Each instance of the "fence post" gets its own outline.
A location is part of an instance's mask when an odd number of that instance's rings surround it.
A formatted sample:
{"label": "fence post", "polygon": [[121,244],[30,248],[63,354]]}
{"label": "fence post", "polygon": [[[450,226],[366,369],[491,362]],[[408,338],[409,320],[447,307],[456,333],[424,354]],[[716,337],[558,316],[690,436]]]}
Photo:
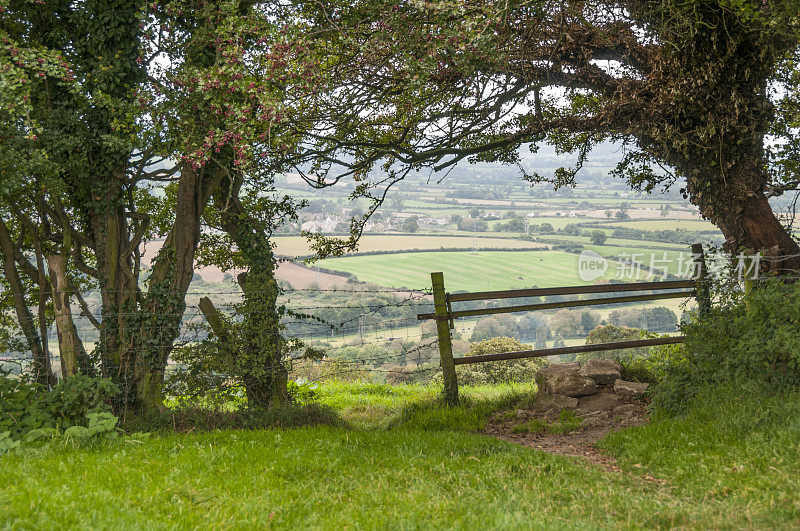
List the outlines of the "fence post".
{"label": "fence post", "polygon": [[706,316],[709,312],[711,308],[711,304],[710,289],[707,280],[707,270],[702,243],[692,244],[691,248],[695,265],[695,275],[697,283],[697,298],[700,316]]}
{"label": "fence post", "polygon": [[749,313],[752,309],[752,293],[755,288],[758,276],[754,264],[756,252],[748,248],[741,253],[740,258],[743,262],[740,266],[742,273],[742,278],[744,286],[745,298],[745,308]]}
{"label": "fence post", "polygon": [[458,404],[458,387],[453,358],[448,307],[442,272],[433,272],[431,274],[437,330],[440,355],[440,361],[443,373],[445,402],[449,405],[453,406]]}

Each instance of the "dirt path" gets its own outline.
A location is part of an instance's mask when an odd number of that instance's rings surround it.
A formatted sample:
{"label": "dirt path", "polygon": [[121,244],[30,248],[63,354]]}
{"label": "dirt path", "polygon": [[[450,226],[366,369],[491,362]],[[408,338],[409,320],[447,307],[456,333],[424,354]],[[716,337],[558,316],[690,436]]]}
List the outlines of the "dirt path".
{"label": "dirt path", "polygon": [[[487,435],[553,454],[584,459],[589,463],[612,472],[623,473],[615,458],[599,450],[595,445],[608,434],[619,429],[646,424],[649,419],[646,409],[647,403],[631,401],[614,410],[592,410],[592,408],[579,408],[574,411],[575,418],[581,419],[581,426],[565,433],[557,433],[548,429],[529,429],[544,424],[553,427],[559,427],[559,417],[553,410],[545,413],[535,411],[535,407],[529,410],[517,410],[512,413],[507,412],[499,414],[490,420],[484,432]],[[667,481],[648,474],[628,474],[652,483],[663,485]]]}

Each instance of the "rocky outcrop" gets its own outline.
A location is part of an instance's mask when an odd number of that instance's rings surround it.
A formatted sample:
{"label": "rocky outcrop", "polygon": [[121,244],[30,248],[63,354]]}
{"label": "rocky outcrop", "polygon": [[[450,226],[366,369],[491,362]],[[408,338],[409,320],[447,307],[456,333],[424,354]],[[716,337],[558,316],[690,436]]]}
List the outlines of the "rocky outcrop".
{"label": "rocky outcrop", "polygon": [[636,397],[644,395],[650,385],[646,383],[632,382],[617,379],[614,383],[614,391],[619,395],[631,397]]}
{"label": "rocky outcrop", "polygon": [[553,414],[557,414],[564,409],[575,409],[579,403],[579,399],[573,397],[569,397],[565,395],[539,393],[532,407],[533,411],[537,413],[549,415]]}
{"label": "rocky outcrop", "polygon": [[596,382],[592,379],[583,377],[579,373],[581,367],[579,363],[574,362],[572,363],[555,363],[539,370],[536,374],[536,381],[538,389],[545,394],[556,395],[564,395],[570,397],[577,397],[594,394],[597,388]]}
{"label": "rocky outcrop", "polygon": [[581,377],[592,379],[598,385],[605,385],[610,384],[621,378],[622,365],[615,360],[609,359],[589,359],[582,363],[578,372]]}
{"label": "rocky outcrop", "polygon": [[609,392],[601,392],[596,394],[582,397],[579,399],[577,409],[582,412],[610,411],[623,404],[623,400],[619,395]]}
{"label": "rocky outcrop", "polygon": [[[554,363],[536,372],[536,381],[539,391],[533,410],[541,412],[549,412],[570,409],[576,410],[585,415],[593,414],[599,411],[616,412],[624,410],[629,411],[633,409],[626,404],[627,400],[641,398],[649,387],[648,383],[629,382],[621,379],[622,364],[614,360],[598,358],[582,362]],[[643,408],[636,406],[637,410]]]}

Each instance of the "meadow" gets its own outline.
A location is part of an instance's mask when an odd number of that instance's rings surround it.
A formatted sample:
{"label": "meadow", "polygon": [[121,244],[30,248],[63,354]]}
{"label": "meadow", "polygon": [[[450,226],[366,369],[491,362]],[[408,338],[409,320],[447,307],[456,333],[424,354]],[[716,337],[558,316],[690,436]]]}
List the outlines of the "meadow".
{"label": "meadow", "polygon": [[617,461],[618,468],[599,466],[582,459],[553,455],[480,434],[487,417],[498,411],[513,408],[530,393],[524,390],[474,391],[461,407],[443,408],[430,400],[435,390],[411,386],[337,384],[321,392],[321,400],[346,413],[360,406],[374,408],[373,417],[391,417],[370,426],[369,416],[361,415],[361,427],[319,425],[286,430],[224,431],[145,436],[140,434],[79,448],[68,442],[27,448],[0,455],[0,527],[16,529],[79,528],[127,529],[225,528],[487,528],[586,529],[610,528],[792,528],[800,524],[800,452],[800,395],[767,395],[756,390],[731,387],[705,392],[683,417],[656,419],[644,427],[624,429],[609,436],[599,446]]}
{"label": "meadow", "polygon": [[[473,242],[478,249],[530,249],[543,248],[544,244],[507,237],[480,235],[473,238],[472,234],[454,235],[449,234],[443,235],[408,234],[388,235],[375,235],[365,234],[359,239],[358,252],[421,250],[434,250],[452,248],[458,249],[473,248]],[[277,236],[273,238],[276,245],[276,253],[283,256],[305,256],[311,253],[306,239],[299,236]]]}
{"label": "meadow", "polygon": [[[430,273],[434,271],[444,271],[446,289],[450,291],[462,290],[471,291],[498,290],[534,287],[547,287],[588,284],[592,282],[581,280],[578,273],[579,255],[560,251],[479,251],[475,252],[435,252],[357,256],[328,259],[317,262],[321,267],[353,274],[361,281],[392,287],[403,287],[417,289],[427,288],[430,284]],[[667,270],[674,274],[679,272],[681,251],[649,251],[637,247],[600,246],[584,245],[586,249],[594,251],[603,256],[636,256],[639,262],[649,266],[651,257],[658,261],[666,259]],[[611,261],[602,279],[611,279],[628,274],[619,263]],[[646,278],[646,272],[641,272],[640,279]],[[685,254],[683,263],[690,258]]]}

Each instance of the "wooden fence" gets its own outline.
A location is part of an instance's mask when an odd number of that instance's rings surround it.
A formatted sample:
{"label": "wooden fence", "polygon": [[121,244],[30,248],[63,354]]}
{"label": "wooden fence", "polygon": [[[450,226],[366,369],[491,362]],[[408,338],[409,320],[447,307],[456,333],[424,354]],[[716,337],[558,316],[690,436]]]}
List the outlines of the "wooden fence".
{"label": "wooden fence", "polygon": [[[418,314],[418,320],[436,320],[441,365],[443,372],[445,401],[452,405],[458,404],[458,384],[455,369],[456,365],[581,353],[681,343],[685,337],[679,336],[532,350],[453,358],[450,330],[454,328],[454,320],[459,318],[486,315],[637,302],[681,298],[696,297],[702,314],[710,307],[710,296],[705,281],[706,269],[702,246],[696,243],[692,248],[695,265],[694,280],[685,280],[574,286],[451,294],[445,291],[443,272],[431,272],[434,302],[434,313]],[[606,294],[625,293],[625,295],[596,298],[462,310],[453,310],[452,305],[458,302],[569,295]],[[635,295],[626,293],[643,291],[651,292]]]}

